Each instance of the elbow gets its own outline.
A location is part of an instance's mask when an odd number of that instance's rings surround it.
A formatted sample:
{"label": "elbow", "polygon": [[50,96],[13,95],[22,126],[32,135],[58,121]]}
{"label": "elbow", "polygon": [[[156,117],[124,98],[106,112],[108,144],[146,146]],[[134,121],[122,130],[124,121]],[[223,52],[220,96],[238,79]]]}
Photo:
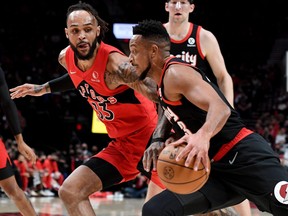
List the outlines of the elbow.
{"label": "elbow", "polygon": [[225,104],[225,105],[222,110],[222,112],[224,116],[226,119],[227,121],[228,119],[231,114],[231,110],[228,105]]}

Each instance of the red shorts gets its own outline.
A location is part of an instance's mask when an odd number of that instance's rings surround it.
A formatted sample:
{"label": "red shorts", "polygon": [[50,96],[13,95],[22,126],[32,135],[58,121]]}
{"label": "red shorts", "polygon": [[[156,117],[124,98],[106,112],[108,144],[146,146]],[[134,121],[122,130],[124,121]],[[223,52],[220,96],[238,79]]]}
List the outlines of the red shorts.
{"label": "red shorts", "polygon": [[12,168],[12,164],[4,144],[1,138],[0,140],[0,180],[6,179],[7,178],[13,175],[14,175],[13,169]]}
{"label": "red shorts", "polygon": [[[116,139],[110,142],[108,146],[97,154],[94,156],[104,160],[108,162],[114,166],[119,172],[123,178],[121,182],[126,182],[135,179],[141,170],[139,172],[139,163],[142,163],[142,158],[145,150],[149,144],[150,140],[155,128],[155,124],[150,124],[145,127],[136,131],[128,136]],[[165,188],[160,181],[156,172],[152,172],[152,173],[149,179],[159,186]]]}

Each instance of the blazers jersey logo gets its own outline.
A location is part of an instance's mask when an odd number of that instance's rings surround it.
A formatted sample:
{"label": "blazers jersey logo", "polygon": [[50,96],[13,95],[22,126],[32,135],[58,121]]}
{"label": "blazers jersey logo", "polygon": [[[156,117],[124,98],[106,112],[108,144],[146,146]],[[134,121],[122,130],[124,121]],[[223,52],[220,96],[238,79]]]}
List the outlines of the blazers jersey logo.
{"label": "blazers jersey logo", "polygon": [[280,203],[288,205],[288,182],[284,181],[282,181],[278,183],[277,184],[274,189],[274,193],[276,198]]}
{"label": "blazers jersey logo", "polygon": [[188,47],[195,47],[196,46],[195,39],[191,37],[186,41],[188,41],[187,46]]}

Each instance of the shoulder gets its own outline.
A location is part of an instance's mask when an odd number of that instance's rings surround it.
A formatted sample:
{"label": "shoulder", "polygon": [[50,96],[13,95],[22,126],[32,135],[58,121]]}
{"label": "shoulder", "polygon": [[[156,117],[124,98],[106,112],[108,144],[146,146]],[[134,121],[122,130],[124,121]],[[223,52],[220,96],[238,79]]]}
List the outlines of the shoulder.
{"label": "shoulder", "polygon": [[66,62],[65,58],[66,54],[67,51],[70,46],[65,47],[64,50],[63,48],[59,54],[58,58],[58,62],[63,66],[65,67],[66,66]]}
{"label": "shoulder", "polygon": [[122,63],[124,61],[128,61],[128,57],[124,54],[120,52],[116,51],[113,51],[109,53],[108,59],[108,63]]}
{"label": "shoulder", "polygon": [[219,45],[217,39],[214,34],[210,31],[206,29],[202,28],[201,27],[200,33],[200,37],[199,35],[200,41],[200,45],[202,50],[202,54],[203,53],[205,57],[207,53],[214,49],[218,47]]}
{"label": "shoulder", "polygon": [[61,50],[60,55],[59,53],[59,58],[61,56],[65,56],[66,54],[66,52],[70,46],[68,44],[68,46]]}
{"label": "shoulder", "polygon": [[187,89],[195,86],[199,84],[198,83],[202,82],[200,81],[201,77],[200,73],[190,66],[182,64],[171,64],[167,69],[163,78],[163,82],[162,82],[165,87],[165,93],[169,94],[171,97],[175,99],[175,97],[179,99],[177,95],[176,97],[175,94],[181,94]]}
{"label": "shoulder", "polygon": [[106,70],[110,72],[111,73],[113,73],[117,74],[117,73],[119,70],[121,64],[122,66],[123,62],[129,62],[129,60],[127,56],[121,53],[112,51],[114,52],[112,52],[109,53],[108,58],[106,64]]}
{"label": "shoulder", "polygon": [[216,38],[214,34],[210,31],[202,27],[200,30],[200,40],[207,40],[205,41],[209,40],[207,41],[211,40],[215,40]]}
{"label": "shoulder", "polygon": [[166,69],[165,74],[166,77],[173,82],[181,81],[185,80],[189,77],[193,76],[194,72],[196,72],[196,70],[192,67],[191,66],[186,64],[187,63],[174,63],[170,65],[168,65],[170,66]]}

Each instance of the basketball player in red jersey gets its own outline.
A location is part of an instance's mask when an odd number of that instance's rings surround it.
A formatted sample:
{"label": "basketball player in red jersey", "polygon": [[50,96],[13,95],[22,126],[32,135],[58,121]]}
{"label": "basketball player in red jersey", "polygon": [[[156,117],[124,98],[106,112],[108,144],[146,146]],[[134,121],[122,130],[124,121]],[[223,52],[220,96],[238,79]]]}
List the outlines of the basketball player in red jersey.
{"label": "basketball player in red jersey", "polygon": [[133,68],[129,61],[128,57],[117,49],[103,42],[102,40],[107,29],[107,23],[100,18],[96,10],[88,4],[81,2],[69,7],[67,13],[67,26],[64,31],[69,41],[69,46],[62,50],[59,55],[59,63],[68,71],[65,75],[41,85],[25,84],[12,89],[11,98],[23,97],[27,95],[38,96],[48,93],[68,90],[76,88],[96,112],[100,120],[105,124],[109,137],[113,139],[108,146],[75,170],[67,177],[59,190],[59,194],[70,216],[90,216],[95,214],[89,200],[89,196],[95,192],[105,189],[113,185],[132,180],[136,178],[140,171],[150,179],[146,200],[163,189],[156,172],[146,172],[143,168],[142,157],[154,130],[158,119],[154,101],[157,100],[156,85],[148,80],[138,81],[125,86],[125,82],[130,82],[131,76],[126,76],[126,72]]}
{"label": "basketball player in red jersey", "polygon": [[[214,83],[209,80],[201,70],[188,64],[180,59],[170,55],[170,36],[160,21],[146,20],[133,27],[133,36],[129,42],[130,54],[130,61],[135,68],[140,80],[150,77],[158,84],[158,93],[161,106],[165,114],[167,124],[162,129],[164,135],[166,131],[170,132],[172,127],[176,135],[181,138],[169,144],[176,146],[188,143],[178,155],[176,161],[185,158],[185,165],[188,166],[195,157],[194,169],[197,170],[201,160],[207,170],[211,159],[211,171],[207,183],[199,190],[190,194],[177,194],[167,190],[156,195],[143,205],[142,216],[192,215],[205,213],[237,204],[248,198],[261,210],[279,216],[288,216],[288,172],[282,165],[278,156],[262,136],[246,128],[246,127],[236,110],[232,107],[222,92]],[[157,151],[153,142],[144,153],[143,162],[145,170],[149,170],[151,163],[158,156],[163,147]],[[163,138],[167,140],[168,136]]]}
{"label": "basketball player in red jersey", "polygon": [[[37,215],[30,201],[26,196],[24,192],[19,186],[15,178],[10,158],[6,150],[5,145],[2,139],[0,139],[0,186],[11,200],[13,201],[23,216],[33,216]],[[14,102],[10,97],[8,87],[5,78],[4,71],[0,67],[0,101],[2,109],[6,117],[13,135],[14,135],[16,142],[18,146],[18,151],[27,159],[34,163],[36,162],[36,156],[34,152],[25,142],[22,135],[16,104]]]}
{"label": "basketball player in red jersey", "polygon": [[[213,33],[205,29],[201,26],[191,22],[189,22],[189,14],[193,12],[195,8],[194,0],[168,0],[165,4],[165,10],[169,13],[168,22],[164,24],[164,26],[169,34],[171,42],[171,48],[170,52],[175,56],[192,65],[197,67],[203,71],[211,81],[218,85],[218,86],[232,106],[234,106],[234,97],[233,82],[231,77],[226,68],[226,66],[217,40]],[[234,207],[241,216],[251,216],[250,202],[246,199],[244,202]]]}

